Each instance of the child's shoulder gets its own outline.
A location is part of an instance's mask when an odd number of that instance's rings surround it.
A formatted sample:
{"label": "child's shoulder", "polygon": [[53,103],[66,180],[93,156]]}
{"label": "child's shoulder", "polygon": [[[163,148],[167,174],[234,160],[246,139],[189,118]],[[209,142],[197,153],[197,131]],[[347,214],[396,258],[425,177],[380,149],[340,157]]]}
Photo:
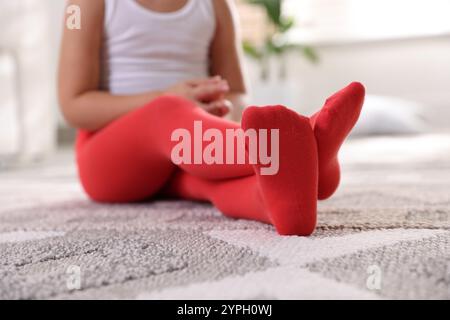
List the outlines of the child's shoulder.
{"label": "child's shoulder", "polygon": [[236,5],[234,1],[232,0],[213,0],[212,2],[217,19],[224,22],[231,21],[231,17],[236,14],[235,8],[236,10]]}
{"label": "child's shoulder", "polygon": [[88,25],[89,27],[100,24],[103,21],[105,12],[105,1],[109,0],[67,0],[67,7],[75,5],[80,8],[82,24]]}
{"label": "child's shoulder", "polygon": [[103,13],[105,6],[105,1],[108,1],[106,0],[70,0],[66,2],[68,2],[68,6],[72,5],[76,5],[79,6],[83,13],[88,15],[99,14]]}
{"label": "child's shoulder", "polygon": [[213,0],[212,2],[214,6],[217,11],[229,10],[235,5],[233,0]]}

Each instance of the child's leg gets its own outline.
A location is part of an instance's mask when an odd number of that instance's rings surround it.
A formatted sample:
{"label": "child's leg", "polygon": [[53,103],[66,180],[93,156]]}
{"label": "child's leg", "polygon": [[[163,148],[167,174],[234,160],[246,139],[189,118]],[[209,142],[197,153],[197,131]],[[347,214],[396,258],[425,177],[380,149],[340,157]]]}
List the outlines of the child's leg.
{"label": "child's leg", "polygon": [[210,201],[227,216],[255,220],[273,224],[279,233],[285,235],[308,235],[313,232],[316,222],[317,186],[317,154],[315,137],[308,119],[300,116],[284,107],[268,107],[264,108],[248,108],[244,114],[243,125],[244,129],[280,129],[280,168],[278,174],[271,176],[265,176],[260,173],[260,165],[255,166],[256,175],[247,177],[234,179],[210,181],[202,179],[181,171],[174,176],[167,188],[166,193],[188,199]]}
{"label": "child's leg", "polygon": [[[171,155],[175,146],[179,145],[179,141],[171,141],[172,136],[176,130],[181,129],[188,131],[191,138],[191,155],[189,158],[192,162],[179,164],[180,168],[196,176],[208,179],[224,179],[252,175],[254,171],[249,163],[247,154],[244,149],[245,160],[245,164],[237,164],[237,159],[239,143],[238,139],[234,137],[234,159],[233,164],[226,164],[225,153],[226,148],[225,141],[222,145],[224,151],[223,164],[204,164],[203,151],[211,142],[204,142],[202,134],[209,129],[219,130],[223,138],[225,138],[227,129],[235,130],[240,128],[239,124],[211,115],[199,107],[194,103],[186,99],[174,96],[164,96],[156,99],[141,110],[136,112],[136,117],[141,117],[146,127],[146,131],[142,132],[143,136],[142,138],[146,139],[149,148],[155,149],[168,160],[171,161]],[[196,149],[194,140],[202,139],[200,149]],[[202,133],[193,127],[196,122],[201,124]],[[199,158],[200,164],[195,164],[195,158]]]}
{"label": "child's leg", "polygon": [[81,183],[86,193],[95,201],[111,203],[124,203],[140,201],[148,199],[158,192],[172,175],[177,168],[151,148],[146,148],[140,136],[140,128],[133,128],[133,120],[129,118],[125,121],[119,120],[113,125],[105,128],[100,132],[92,134],[83,131],[79,131],[76,148],[78,172]]}
{"label": "child's leg", "polygon": [[363,86],[359,83],[353,83],[328,99],[322,109],[311,118],[311,123],[313,127],[317,142],[319,159],[319,178],[318,199],[323,200],[329,198],[336,190],[340,181],[340,166],[338,160],[338,153],[342,144],[352,130],[358,119],[364,102],[365,90]]}
{"label": "child's leg", "polygon": [[[170,140],[173,130],[184,128],[190,132],[194,121],[201,120],[205,129],[212,128],[224,131],[228,128],[239,128],[237,125],[209,115],[187,100],[175,97],[162,97],[142,108],[118,120],[99,132],[78,144],[78,162],[81,181],[88,194],[95,200],[110,202],[125,202],[142,200],[155,194],[165,185],[176,168],[169,159],[174,144]],[[215,201],[219,207],[230,206],[226,211],[237,217],[250,218],[273,223],[280,234],[308,235],[314,230],[316,219],[317,181],[317,146],[309,120],[283,107],[248,108],[244,114],[243,129],[268,130],[279,129],[279,173],[272,176],[260,175],[261,164],[254,167],[247,165],[180,165],[181,169],[193,176],[210,180],[248,176],[256,175],[245,183],[229,184],[224,195],[209,195],[211,201]],[[226,205],[235,198],[237,193],[243,192],[239,187],[246,188],[244,194],[255,195],[249,197],[249,203],[236,201]],[[259,214],[258,203],[262,204],[264,211]]]}
{"label": "child's leg", "polygon": [[[87,193],[95,200],[109,202],[125,202],[142,200],[155,194],[166,183],[176,168],[170,157],[172,149],[175,143],[171,141],[171,134],[175,129],[184,128],[192,133],[194,121],[201,120],[205,131],[209,128],[216,128],[223,132],[227,129],[239,128],[237,124],[209,115],[190,101],[178,97],[166,96],[156,99],[145,106],[119,119],[100,131],[92,134],[81,133],[77,145],[77,156],[80,179]],[[211,179],[219,179],[253,175],[253,168],[249,164],[241,165],[187,165],[179,166],[184,170],[194,175]]]}
{"label": "child's leg", "polygon": [[217,180],[208,180],[196,177],[180,170],[172,177],[163,194],[184,199],[200,201],[209,201],[224,214],[229,217],[234,218],[254,220],[266,223],[272,223],[269,216],[267,214],[255,175],[235,179]]}

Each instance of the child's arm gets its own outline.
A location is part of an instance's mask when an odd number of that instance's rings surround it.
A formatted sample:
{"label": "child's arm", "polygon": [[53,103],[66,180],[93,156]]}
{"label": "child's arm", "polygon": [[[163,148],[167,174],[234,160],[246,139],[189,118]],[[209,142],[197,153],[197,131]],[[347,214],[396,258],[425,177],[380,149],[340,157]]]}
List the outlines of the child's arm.
{"label": "child's arm", "polygon": [[211,48],[211,74],[222,76],[230,84],[230,91],[225,97],[233,103],[232,114],[232,118],[237,121],[241,119],[243,109],[245,106],[245,101],[247,90],[241,63],[241,42],[235,5],[232,0],[213,0],[215,8],[217,25],[216,32]]}
{"label": "child's arm", "polygon": [[104,0],[70,0],[68,5],[78,5],[81,9],[81,30],[70,30],[64,26],[59,69],[59,98],[62,111],[67,121],[75,127],[90,130],[97,130],[133,109],[145,104],[158,93],[150,93],[126,97],[117,97],[104,92],[98,91],[100,70],[100,52],[103,29]]}
{"label": "child's arm", "polygon": [[[228,92],[228,88],[224,80],[205,79],[178,84],[162,92],[148,92],[143,94],[128,96],[117,96],[99,90],[100,68],[100,54],[103,32],[104,0],[69,0],[68,5],[78,5],[81,9],[81,30],[71,30],[64,28],[61,51],[59,73],[59,98],[62,111],[67,121],[74,127],[93,131],[98,130],[129,112],[144,105],[161,94],[168,93],[176,94],[194,100],[209,100],[213,101],[215,96]],[[202,106],[213,114],[214,110],[208,110],[209,105]]]}

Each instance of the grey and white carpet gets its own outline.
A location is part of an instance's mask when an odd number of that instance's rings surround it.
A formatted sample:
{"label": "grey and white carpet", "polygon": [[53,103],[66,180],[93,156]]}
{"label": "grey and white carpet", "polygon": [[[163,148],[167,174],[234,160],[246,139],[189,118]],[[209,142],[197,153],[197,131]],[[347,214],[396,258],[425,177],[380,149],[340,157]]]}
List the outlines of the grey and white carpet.
{"label": "grey and white carpet", "polygon": [[21,170],[0,172],[0,299],[300,299],[450,299],[450,135],[403,138],[375,138],[349,141],[341,154],[344,165],[342,186],[334,198],[320,204],[318,229],[315,234],[308,238],[278,236],[270,226],[254,222],[227,219],[209,205],[200,203],[160,201],[135,205],[99,205],[86,200],[77,182],[70,151],[61,153],[47,165]]}

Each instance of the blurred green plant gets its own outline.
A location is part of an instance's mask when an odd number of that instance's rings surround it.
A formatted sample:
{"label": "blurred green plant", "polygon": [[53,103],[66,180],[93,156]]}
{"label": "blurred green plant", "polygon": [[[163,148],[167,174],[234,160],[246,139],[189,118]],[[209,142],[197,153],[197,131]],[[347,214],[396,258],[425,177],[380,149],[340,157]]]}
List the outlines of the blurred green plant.
{"label": "blurred green plant", "polygon": [[261,63],[261,78],[266,81],[270,76],[270,62],[271,58],[275,57],[279,58],[281,63],[279,73],[280,78],[285,78],[287,71],[286,63],[284,56],[289,52],[298,52],[304,56],[307,60],[313,63],[318,63],[319,59],[318,55],[312,47],[299,44],[289,43],[287,39],[287,34],[295,25],[295,19],[291,17],[287,17],[283,15],[283,0],[244,0],[249,4],[262,7],[266,13],[267,21],[270,25],[269,30],[265,36],[264,44],[260,45],[256,45],[249,41],[244,41],[243,46],[244,52],[250,57]]}

